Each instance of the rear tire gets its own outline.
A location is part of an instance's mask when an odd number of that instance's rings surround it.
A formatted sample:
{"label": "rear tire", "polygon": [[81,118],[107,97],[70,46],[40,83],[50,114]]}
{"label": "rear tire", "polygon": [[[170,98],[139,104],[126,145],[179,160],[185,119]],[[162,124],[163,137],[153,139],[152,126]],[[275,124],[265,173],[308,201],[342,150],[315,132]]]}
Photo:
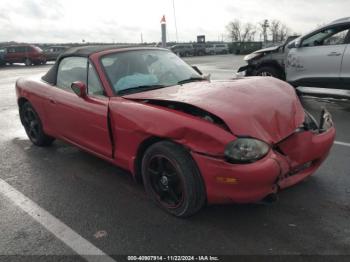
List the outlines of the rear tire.
{"label": "rear tire", "polygon": [[283,79],[283,77],[279,70],[274,67],[267,66],[263,66],[265,67],[262,67],[257,70],[255,75],[258,76],[270,77],[274,77],[279,79]]}
{"label": "rear tire", "polygon": [[164,210],[173,215],[179,217],[187,217],[192,215],[199,211],[205,204],[206,196],[204,185],[202,178],[196,164],[188,152],[180,145],[167,141],[162,141],[151,146],[145,153],[142,162],[142,176],[146,192],[153,201]]}
{"label": "rear tire", "polygon": [[38,146],[43,147],[51,145],[55,139],[45,134],[42,127],[42,123],[39,117],[39,116],[33,107],[29,102],[25,102],[20,108],[20,118],[28,137],[31,141],[34,144]]}

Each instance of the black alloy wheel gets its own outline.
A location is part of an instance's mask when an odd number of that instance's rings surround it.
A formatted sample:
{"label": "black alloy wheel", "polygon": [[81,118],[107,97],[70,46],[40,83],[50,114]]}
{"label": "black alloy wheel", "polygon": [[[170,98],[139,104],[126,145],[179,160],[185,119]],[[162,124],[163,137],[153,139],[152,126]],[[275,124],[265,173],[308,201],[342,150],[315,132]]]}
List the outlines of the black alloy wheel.
{"label": "black alloy wheel", "polygon": [[204,184],[202,178],[196,165],[189,153],[180,145],[167,141],[162,141],[151,146],[145,153],[142,162],[142,176],[144,185],[147,193],[154,201],[158,205],[169,213],[178,217],[187,217],[192,215],[199,211],[204,206],[206,197],[205,193]]}
{"label": "black alloy wheel", "polygon": [[43,130],[41,121],[38,115],[34,109],[29,102],[25,102],[20,108],[20,115],[21,121],[24,127],[28,137],[31,141],[34,144],[38,146],[46,146],[51,145],[54,140],[55,139],[51,137],[46,135]]}
{"label": "black alloy wheel", "polygon": [[158,201],[162,202],[166,207],[171,208],[175,208],[180,205],[184,198],[184,186],[179,175],[179,172],[176,167],[166,156],[162,155],[154,155],[150,160],[147,171],[149,173],[150,181],[151,186],[158,198]]}

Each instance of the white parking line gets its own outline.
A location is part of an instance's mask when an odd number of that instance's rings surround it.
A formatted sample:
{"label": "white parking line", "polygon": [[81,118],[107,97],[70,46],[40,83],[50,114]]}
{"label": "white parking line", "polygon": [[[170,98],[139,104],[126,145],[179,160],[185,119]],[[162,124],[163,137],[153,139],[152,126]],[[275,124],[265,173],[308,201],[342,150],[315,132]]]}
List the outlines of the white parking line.
{"label": "white parking line", "polygon": [[341,142],[339,141],[335,141],[334,144],[345,146],[350,147],[350,143]]}
{"label": "white parking line", "polygon": [[79,255],[89,262],[114,262],[116,261],[106,254],[81,236],[55,217],[18,191],[6,182],[0,178],[0,193],[6,197],[11,201],[17,206],[24,211],[59,239]]}

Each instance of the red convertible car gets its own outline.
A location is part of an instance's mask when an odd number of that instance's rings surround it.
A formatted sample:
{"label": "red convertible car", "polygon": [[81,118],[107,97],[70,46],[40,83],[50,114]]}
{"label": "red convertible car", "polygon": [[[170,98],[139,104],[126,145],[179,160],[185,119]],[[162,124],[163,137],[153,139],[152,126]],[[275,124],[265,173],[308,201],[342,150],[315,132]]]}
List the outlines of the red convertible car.
{"label": "red convertible car", "polygon": [[37,146],[48,146],[56,139],[64,140],[131,172],[135,179],[143,183],[148,194],[161,207],[175,216],[184,217],[194,214],[206,204],[221,203],[246,203],[259,201],[274,196],[280,190],[298,183],[316,171],[328,154],[334,141],[335,131],[330,114],[323,109],[320,121],[316,121],[302,106],[295,91],[289,84],[271,77],[261,78],[257,77],[225,81],[211,81],[201,75],[199,70],[190,66],[168,50],[144,47],[108,47],[91,46],[70,49],[60,56],[54,66],[41,78],[18,79],[16,86],[20,118],[30,140]]}

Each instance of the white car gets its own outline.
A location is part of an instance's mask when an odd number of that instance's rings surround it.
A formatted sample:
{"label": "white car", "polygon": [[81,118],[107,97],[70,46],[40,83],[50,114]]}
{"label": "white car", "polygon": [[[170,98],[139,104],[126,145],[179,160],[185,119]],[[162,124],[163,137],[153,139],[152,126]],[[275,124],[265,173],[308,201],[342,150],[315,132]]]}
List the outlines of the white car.
{"label": "white car", "polygon": [[210,55],[219,54],[227,54],[229,51],[228,45],[226,44],[206,44],[206,46],[205,50],[206,54],[212,54]]}
{"label": "white car", "polygon": [[287,54],[285,66],[286,80],[295,86],[304,86],[338,88],[343,88],[350,89],[350,17],[337,20],[329,24],[310,33],[296,39],[288,45],[289,52]]}

